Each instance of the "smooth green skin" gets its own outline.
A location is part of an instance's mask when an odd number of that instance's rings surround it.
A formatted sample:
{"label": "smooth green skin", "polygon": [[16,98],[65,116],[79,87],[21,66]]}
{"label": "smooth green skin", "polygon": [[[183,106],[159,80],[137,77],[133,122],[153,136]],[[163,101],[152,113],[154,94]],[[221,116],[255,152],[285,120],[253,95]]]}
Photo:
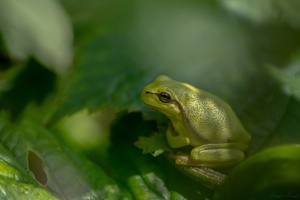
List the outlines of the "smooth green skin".
{"label": "smooth green skin", "polygon": [[244,159],[245,155],[243,151],[248,147],[251,137],[240,122],[232,109],[226,102],[214,95],[202,90],[200,90],[188,84],[175,81],[164,75],[160,75],[151,83],[144,88],[142,92],[141,97],[144,103],[166,115],[171,121],[170,125],[167,131],[166,136],[169,144],[173,149],[190,145],[194,147],[189,155],[180,153],[172,156],[177,164],[192,166],[219,167],[224,167],[236,164]]}

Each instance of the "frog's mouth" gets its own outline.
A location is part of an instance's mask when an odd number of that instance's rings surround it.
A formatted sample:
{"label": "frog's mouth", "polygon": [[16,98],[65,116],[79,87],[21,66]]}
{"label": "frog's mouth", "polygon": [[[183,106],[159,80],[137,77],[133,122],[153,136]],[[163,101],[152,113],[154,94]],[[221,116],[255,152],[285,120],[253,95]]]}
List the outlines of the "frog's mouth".
{"label": "frog's mouth", "polygon": [[[156,110],[160,108],[157,107],[152,105],[153,104],[148,103],[149,100],[147,98],[143,98],[143,97],[142,95],[142,99],[144,103],[145,104],[150,107]],[[145,91],[145,92],[147,95],[149,94],[153,95],[151,94],[157,94],[149,91]]]}

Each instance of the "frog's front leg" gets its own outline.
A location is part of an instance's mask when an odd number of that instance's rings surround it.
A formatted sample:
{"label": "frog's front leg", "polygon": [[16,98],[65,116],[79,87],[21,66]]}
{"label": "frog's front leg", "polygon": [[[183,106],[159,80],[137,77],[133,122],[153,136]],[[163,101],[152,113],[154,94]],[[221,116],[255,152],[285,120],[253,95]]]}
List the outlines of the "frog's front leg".
{"label": "frog's front leg", "polygon": [[176,162],[177,164],[193,166],[217,167],[223,167],[230,166],[236,164],[240,162],[244,159],[245,155],[243,151],[242,150],[246,149],[247,145],[235,143],[224,143],[220,144],[205,144],[198,147],[196,147],[191,151],[190,155],[183,154],[179,155],[176,156]]}
{"label": "frog's front leg", "polygon": [[189,145],[190,142],[188,138],[183,136],[184,135],[181,135],[177,132],[175,130],[172,124],[170,123],[166,133],[166,136],[168,143],[172,148],[176,148],[185,146]]}

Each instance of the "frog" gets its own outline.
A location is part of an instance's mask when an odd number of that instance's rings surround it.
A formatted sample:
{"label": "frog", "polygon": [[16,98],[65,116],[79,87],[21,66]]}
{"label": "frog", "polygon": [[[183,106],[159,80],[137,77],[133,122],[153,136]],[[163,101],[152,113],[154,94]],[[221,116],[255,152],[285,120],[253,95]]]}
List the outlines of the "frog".
{"label": "frog", "polygon": [[176,81],[165,75],[160,75],[152,82],[144,87],[141,94],[141,98],[144,103],[154,109],[164,114],[171,121],[166,131],[166,136],[167,142],[172,149],[176,149],[186,147],[190,147],[190,152],[184,153],[178,151],[171,156],[177,165],[196,166],[214,168],[226,167],[238,164],[245,159],[245,152],[251,141],[251,136],[245,128],[229,104],[219,97],[209,92],[197,88],[187,83]]}

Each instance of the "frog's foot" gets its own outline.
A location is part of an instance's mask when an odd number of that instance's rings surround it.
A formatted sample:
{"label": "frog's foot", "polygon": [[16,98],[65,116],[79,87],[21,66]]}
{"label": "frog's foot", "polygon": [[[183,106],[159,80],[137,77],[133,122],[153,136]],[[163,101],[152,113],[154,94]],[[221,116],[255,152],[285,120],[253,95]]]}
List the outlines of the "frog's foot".
{"label": "frog's foot", "polygon": [[202,165],[198,161],[192,160],[189,154],[186,154],[181,152],[177,152],[177,154],[171,154],[170,157],[175,160],[175,163],[179,165],[192,166],[204,166]]}

